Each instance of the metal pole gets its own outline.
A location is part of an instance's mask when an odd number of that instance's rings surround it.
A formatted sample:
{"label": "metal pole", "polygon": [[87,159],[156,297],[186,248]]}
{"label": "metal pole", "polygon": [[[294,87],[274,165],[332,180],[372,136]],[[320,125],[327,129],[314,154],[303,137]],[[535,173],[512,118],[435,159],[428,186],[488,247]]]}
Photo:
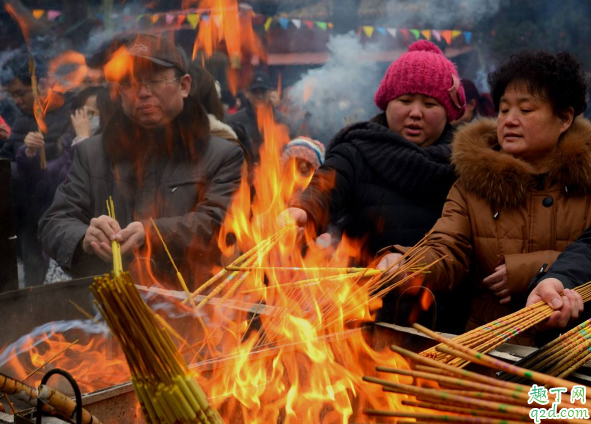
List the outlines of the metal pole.
{"label": "metal pole", "polygon": [[2,272],[0,279],[0,293],[14,290],[18,290],[17,253],[17,244],[14,220],[14,212],[11,171],[10,161],[3,158],[0,162],[0,256],[0,268]]}

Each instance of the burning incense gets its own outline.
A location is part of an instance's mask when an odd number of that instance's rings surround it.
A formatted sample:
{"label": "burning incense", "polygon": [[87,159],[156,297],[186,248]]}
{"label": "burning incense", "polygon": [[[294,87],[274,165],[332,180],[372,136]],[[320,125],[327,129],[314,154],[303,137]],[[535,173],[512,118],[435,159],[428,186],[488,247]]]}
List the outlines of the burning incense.
{"label": "burning incense", "polygon": [[[483,353],[489,352],[505,342],[518,335],[546,319],[554,312],[545,302],[541,301],[533,305],[528,306],[514,313],[498,319],[454,338],[453,341]],[[468,361],[463,359],[438,352],[438,345],[424,351],[421,354],[452,365],[463,366],[467,365]],[[584,302],[591,300],[591,282],[589,282],[574,289],[582,296]],[[571,366],[575,365],[571,362]]]}
{"label": "burning incense", "polygon": [[[120,242],[116,240],[112,240],[111,243],[113,258],[113,271],[116,276],[120,274],[123,270]],[[109,200],[106,201],[106,205],[108,213],[108,216],[115,220],[116,220],[114,205],[113,201],[112,196],[109,196]]]}
{"label": "burning incense", "polygon": [[[31,77],[31,86],[32,92],[34,99],[34,115],[36,120],[38,124],[38,132],[41,134],[48,131],[44,122],[44,112],[42,107],[38,90],[38,85],[35,65],[33,57],[29,54],[29,60],[28,64]],[[43,147],[40,152],[40,168],[45,171],[47,165],[45,148]]]}
{"label": "burning incense", "polygon": [[144,416],[148,423],[160,423],[193,422],[207,424],[223,424],[221,417],[209,404],[203,391],[194,378],[172,340],[170,334],[162,329],[153,313],[143,301],[129,274],[124,272],[113,277],[106,275],[96,278],[91,288],[95,298],[95,303],[112,332],[119,341],[126,357],[132,375],[131,380]]}
{"label": "burning incense", "polygon": [[[36,407],[38,396],[44,403],[42,410],[45,413],[67,419],[73,418],[76,405],[73,400],[54,389],[48,386],[41,386],[39,392],[34,388],[11,378],[3,374],[0,374],[0,392],[13,396],[17,399],[29,405]],[[82,409],[82,420],[83,424],[101,424],[101,421],[84,409]]]}

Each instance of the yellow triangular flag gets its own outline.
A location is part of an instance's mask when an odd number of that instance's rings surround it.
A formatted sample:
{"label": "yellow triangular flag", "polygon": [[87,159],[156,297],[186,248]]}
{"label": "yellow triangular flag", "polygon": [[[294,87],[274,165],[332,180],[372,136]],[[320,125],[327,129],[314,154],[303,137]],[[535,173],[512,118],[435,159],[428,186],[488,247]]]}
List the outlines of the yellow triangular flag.
{"label": "yellow triangular flag", "polygon": [[426,39],[430,41],[431,39],[431,30],[422,30],[421,33]]}
{"label": "yellow triangular flag", "polygon": [[264,27],[265,31],[269,31],[271,25],[273,21],[273,17],[268,17],[264,25]]}
{"label": "yellow triangular flag", "polygon": [[364,26],[363,29],[367,37],[370,38],[372,37],[374,31],[374,27],[372,26]]}
{"label": "yellow triangular flag", "polygon": [[45,11],[40,9],[36,9],[32,11],[33,15],[36,19],[39,19],[44,15]]}
{"label": "yellow triangular flag", "polygon": [[452,39],[454,39],[462,34],[462,31],[458,30],[453,30],[452,33]]}
{"label": "yellow triangular flag", "polygon": [[153,14],[155,15],[152,15],[151,19],[151,23],[153,24],[157,22],[159,20],[160,16],[157,14]]}
{"label": "yellow triangular flag", "polygon": [[187,22],[190,24],[191,28],[195,29],[197,26],[200,19],[199,15],[197,14],[191,13],[193,14],[188,14],[186,17]]}

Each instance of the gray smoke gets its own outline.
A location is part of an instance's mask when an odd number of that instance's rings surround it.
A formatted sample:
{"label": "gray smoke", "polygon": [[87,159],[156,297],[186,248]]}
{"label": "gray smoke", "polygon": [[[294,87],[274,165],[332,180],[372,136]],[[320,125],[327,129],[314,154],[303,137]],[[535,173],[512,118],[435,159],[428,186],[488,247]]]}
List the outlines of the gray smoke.
{"label": "gray smoke", "polygon": [[317,138],[326,145],[332,136],[348,122],[366,120],[377,113],[378,109],[373,102],[373,96],[383,76],[383,66],[370,58],[371,53],[378,50],[376,46],[368,47],[362,46],[357,35],[353,33],[343,35],[331,36],[328,46],[330,56],[326,64],[319,68],[308,71],[293,87],[289,93],[289,98],[295,106],[303,109],[307,114],[306,120],[312,137]]}

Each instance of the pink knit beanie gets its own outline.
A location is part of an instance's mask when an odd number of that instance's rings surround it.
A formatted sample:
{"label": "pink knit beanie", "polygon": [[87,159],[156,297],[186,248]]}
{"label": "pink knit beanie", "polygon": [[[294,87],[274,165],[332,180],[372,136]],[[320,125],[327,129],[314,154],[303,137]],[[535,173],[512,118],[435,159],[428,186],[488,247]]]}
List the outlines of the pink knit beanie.
{"label": "pink knit beanie", "polygon": [[464,112],[466,100],[464,91],[457,70],[452,62],[446,58],[437,46],[427,40],[420,40],[410,45],[409,50],[390,65],[374,97],[375,104],[382,110],[386,110],[388,103],[392,100],[404,94],[423,94],[434,98],[440,102],[445,108],[448,121],[452,121],[461,117]]}

